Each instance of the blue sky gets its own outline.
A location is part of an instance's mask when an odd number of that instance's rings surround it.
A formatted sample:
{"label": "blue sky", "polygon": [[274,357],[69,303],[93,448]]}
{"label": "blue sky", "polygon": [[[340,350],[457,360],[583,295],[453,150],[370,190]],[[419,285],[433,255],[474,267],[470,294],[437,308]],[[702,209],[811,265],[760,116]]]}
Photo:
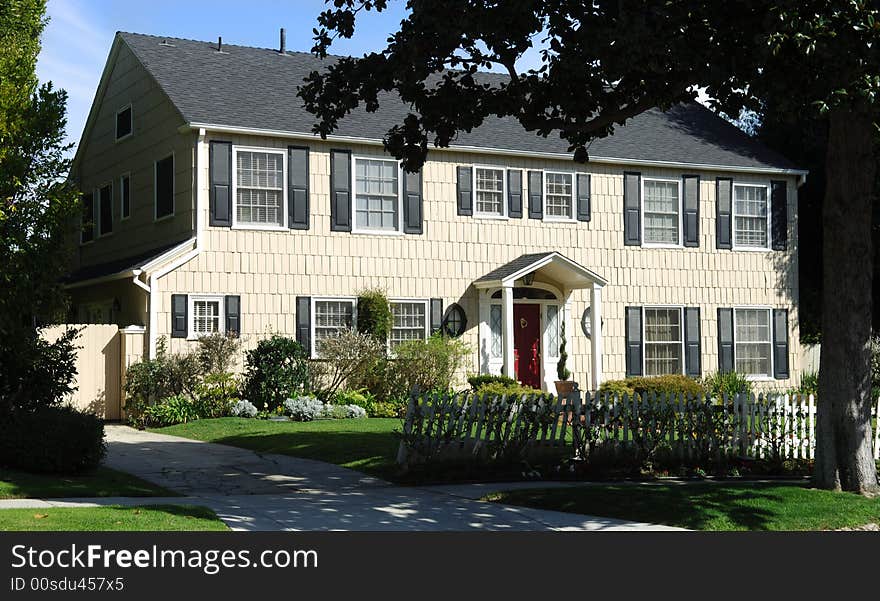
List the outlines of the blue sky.
{"label": "blue sky", "polygon": [[[70,142],[78,142],[116,31],[126,31],[214,41],[220,35],[226,43],[263,47],[277,47],[280,27],[287,30],[287,46],[289,50],[309,51],[312,45],[312,32],[317,16],[324,7],[323,0],[252,0],[234,2],[226,0],[151,0],[147,2],[133,2],[129,0],[49,0],[47,10],[50,21],[44,33],[37,71],[41,82],[52,81],[56,87],[64,88],[69,94],[67,135]],[[396,27],[403,15],[403,2],[395,2],[388,12],[367,14],[352,41],[341,40],[333,48],[334,53],[357,54],[384,48],[386,38]]]}

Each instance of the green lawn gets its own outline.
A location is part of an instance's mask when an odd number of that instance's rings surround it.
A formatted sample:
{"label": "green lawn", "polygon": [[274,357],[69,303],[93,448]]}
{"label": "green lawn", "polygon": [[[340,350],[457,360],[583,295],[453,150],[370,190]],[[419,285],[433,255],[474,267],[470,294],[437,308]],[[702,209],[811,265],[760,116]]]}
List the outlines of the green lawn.
{"label": "green lawn", "polygon": [[522,490],[497,493],[487,496],[488,500],[523,506],[676,526],[698,530],[818,530],[857,526],[869,523],[880,523],[880,498],[869,499],[858,495],[812,489],[796,484],[723,484],[702,483],[679,485],[604,485],[567,488]]}
{"label": "green lawn", "polygon": [[154,430],[156,432],[250,449],[258,452],[282,454],[328,462],[383,478],[390,478],[396,470],[395,461],[400,440],[394,431],[400,429],[401,420],[393,418],[322,420],[310,422],[285,422],[240,418],[205,419]]}
{"label": "green lawn", "polygon": [[48,474],[34,474],[4,469],[0,469],[0,499],[31,498],[88,497],[129,496],[133,497],[166,496],[179,496],[175,493],[140,479],[132,475],[107,468],[101,467],[93,472],[74,476],[63,476]]}
{"label": "green lawn", "polygon": [[212,510],[198,506],[172,505],[150,505],[137,507],[122,507],[118,506],[62,508],[16,509],[0,509],[0,531],[188,531],[227,530],[226,524],[220,521]]}

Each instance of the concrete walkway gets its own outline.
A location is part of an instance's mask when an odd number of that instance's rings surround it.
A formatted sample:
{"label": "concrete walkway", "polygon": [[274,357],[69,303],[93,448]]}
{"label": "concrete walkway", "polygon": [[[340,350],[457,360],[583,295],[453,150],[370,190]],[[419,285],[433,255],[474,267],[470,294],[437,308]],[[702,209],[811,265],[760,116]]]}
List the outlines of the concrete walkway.
{"label": "concrete walkway", "polygon": [[258,454],[244,449],[135,430],[124,426],[107,426],[108,455],[105,464],[185,495],[171,498],[121,498],[0,501],[0,507],[41,507],[157,504],[162,503],[203,505],[212,508],[227,525],[236,530],[330,530],[461,531],[486,530],[676,530],[670,527],[482,502],[479,498],[489,492],[521,487],[523,483],[443,487],[402,487],[327,463],[273,454]]}

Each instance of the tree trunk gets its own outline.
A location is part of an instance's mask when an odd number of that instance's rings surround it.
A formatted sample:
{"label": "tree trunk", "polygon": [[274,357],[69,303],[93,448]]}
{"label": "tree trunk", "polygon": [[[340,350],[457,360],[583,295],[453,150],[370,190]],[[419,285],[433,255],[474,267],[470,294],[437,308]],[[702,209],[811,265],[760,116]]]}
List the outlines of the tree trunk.
{"label": "tree trunk", "polygon": [[826,167],[827,183],[823,209],[823,263],[822,350],[820,363],[815,484],[822,488],[870,494],[879,492],[877,473],[872,453],[870,344],[872,315],[872,213],[875,179],[875,158],[873,152],[873,123],[868,112],[850,109],[835,109],[830,115]]}

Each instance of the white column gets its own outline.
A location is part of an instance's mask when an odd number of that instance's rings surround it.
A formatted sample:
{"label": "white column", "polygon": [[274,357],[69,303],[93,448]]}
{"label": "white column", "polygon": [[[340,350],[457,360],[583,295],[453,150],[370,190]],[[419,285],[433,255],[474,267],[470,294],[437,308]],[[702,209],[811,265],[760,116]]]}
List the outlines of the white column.
{"label": "white column", "polygon": [[504,374],[511,378],[515,378],[514,361],[514,331],[513,308],[513,285],[512,284],[505,284],[502,289],[503,344],[504,360],[503,366],[504,370]]}
{"label": "white column", "polygon": [[602,373],[602,354],[603,350],[601,325],[602,321],[601,312],[601,287],[593,283],[591,291],[590,328],[591,328],[591,351],[592,389],[597,391],[603,380]]}

